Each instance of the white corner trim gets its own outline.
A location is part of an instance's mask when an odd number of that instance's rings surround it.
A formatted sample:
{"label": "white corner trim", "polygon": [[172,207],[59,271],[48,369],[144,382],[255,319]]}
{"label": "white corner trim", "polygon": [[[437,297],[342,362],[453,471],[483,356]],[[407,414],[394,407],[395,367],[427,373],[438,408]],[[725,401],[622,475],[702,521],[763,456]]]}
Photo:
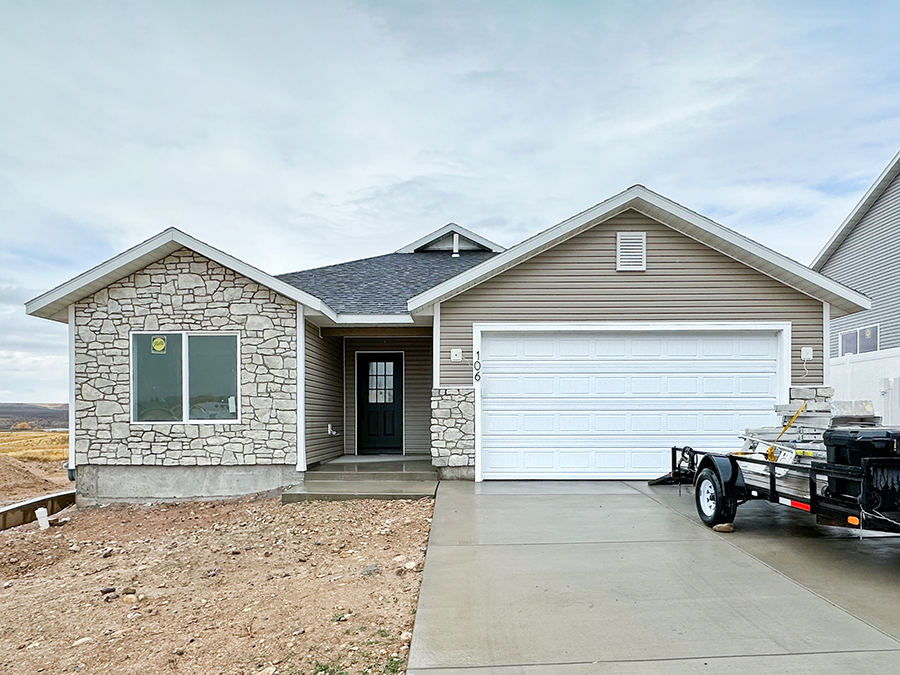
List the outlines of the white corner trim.
{"label": "white corner trim", "polygon": [[[607,219],[628,208],[640,210],[642,205],[657,208],[714,237],[724,245],[732,247],[735,251],[729,256],[787,285],[792,284],[776,275],[779,270],[796,279],[801,279],[831,298],[842,300],[861,309],[870,309],[871,303],[867,297],[808,268],[639,185],[636,185],[534,236],[480,264],[408,300],[408,311],[413,312],[436,301],[446,299],[509,268],[530,257],[579,233],[602,219]],[[750,262],[750,258],[762,260],[772,268],[768,271],[761,270]],[[664,223],[675,230],[680,231],[673,223]],[[745,253],[748,261],[736,254]]]}
{"label": "white corner trim", "polygon": [[[475,404],[475,418],[474,422],[475,442],[475,482],[483,482],[483,463],[482,436],[481,432],[482,426],[482,390],[481,377],[476,378],[473,371],[473,384]],[[473,364],[475,360],[481,361],[482,326],[492,324],[473,324]]]}
{"label": "white corner trim", "polygon": [[432,388],[436,389],[440,388],[440,358],[441,354],[440,325],[440,304],[439,302],[434,305],[432,337],[432,361],[433,379]]}
{"label": "white corner trim", "polygon": [[[823,348],[822,352],[823,364],[823,386],[830,386],[831,375],[830,370],[830,362],[831,358],[830,351],[830,304],[826,302],[823,305]],[[880,330],[879,332],[879,340],[880,338]]]}
{"label": "white corner trim", "polygon": [[67,309],[68,331],[68,456],[68,468],[73,470],[76,466],[76,455],[75,451],[76,443],[76,363],[75,346],[76,336],[75,313],[75,304],[71,303]]}
{"label": "white corner trim", "polygon": [[305,422],[305,364],[306,360],[305,335],[305,318],[304,307],[301,303],[297,303],[297,326],[296,330],[297,348],[297,392],[296,396],[297,402],[297,462],[296,467],[298,471],[305,472],[307,468]]}

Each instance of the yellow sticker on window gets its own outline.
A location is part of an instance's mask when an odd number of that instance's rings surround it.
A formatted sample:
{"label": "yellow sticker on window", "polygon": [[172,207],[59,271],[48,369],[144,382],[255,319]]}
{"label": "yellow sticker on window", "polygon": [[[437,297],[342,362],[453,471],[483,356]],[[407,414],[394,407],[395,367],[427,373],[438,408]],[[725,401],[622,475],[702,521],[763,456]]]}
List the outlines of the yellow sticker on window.
{"label": "yellow sticker on window", "polygon": [[157,354],[165,354],[166,350],[166,341],[165,337],[161,336],[154,336],[151,341],[151,349],[152,353]]}

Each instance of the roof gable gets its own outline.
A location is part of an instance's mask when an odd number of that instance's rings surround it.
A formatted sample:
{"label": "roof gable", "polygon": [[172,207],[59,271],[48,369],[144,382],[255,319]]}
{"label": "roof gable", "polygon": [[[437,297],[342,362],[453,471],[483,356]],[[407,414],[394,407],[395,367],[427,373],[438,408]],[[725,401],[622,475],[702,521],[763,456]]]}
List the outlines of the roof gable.
{"label": "roof gable", "polygon": [[455,223],[451,222],[446,225],[397,250],[396,253],[410,253],[426,251],[452,251],[454,247],[454,234],[458,236],[458,250],[480,250],[500,253],[506,249],[485,238]]}
{"label": "roof gable", "polygon": [[180,248],[187,248],[308,307],[333,319],[337,317],[334,311],[319,299],[188,235],[175,228],[170,228],[26,303],[26,310],[28,314],[66,323],[68,319],[67,308],[71,304],[87,297],[113,283],[167,256]]}
{"label": "roof gable", "polygon": [[898,152],[840,226],[825,246],[816,257],[810,267],[814,270],[821,271],[828,261],[870,209],[887,190],[900,173],[900,152]]}
{"label": "roof gable", "polygon": [[633,209],[809,296],[832,305],[835,316],[870,308],[870,301],[866,297],[804,266],[639,185],[635,185],[621,193],[532,237],[475,267],[410,299],[407,308],[413,312],[454,296],[628,209]]}

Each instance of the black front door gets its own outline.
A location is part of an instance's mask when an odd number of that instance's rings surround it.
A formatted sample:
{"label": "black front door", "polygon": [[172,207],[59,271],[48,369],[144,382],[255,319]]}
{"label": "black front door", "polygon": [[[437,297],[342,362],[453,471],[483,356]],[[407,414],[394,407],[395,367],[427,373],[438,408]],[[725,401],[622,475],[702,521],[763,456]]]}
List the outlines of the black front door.
{"label": "black front door", "polygon": [[357,450],[358,454],[402,454],[403,446],[403,392],[402,353],[358,353],[357,358]]}

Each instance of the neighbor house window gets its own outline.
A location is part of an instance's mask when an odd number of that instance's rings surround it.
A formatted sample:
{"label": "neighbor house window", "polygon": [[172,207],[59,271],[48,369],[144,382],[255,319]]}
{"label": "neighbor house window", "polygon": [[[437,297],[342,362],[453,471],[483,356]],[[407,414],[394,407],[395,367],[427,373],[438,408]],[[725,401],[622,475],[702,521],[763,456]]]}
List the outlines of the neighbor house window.
{"label": "neighbor house window", "polygon": [[239,400],[238,381],[238,336],[229,334],[165,332],[132,334],[132,413],[134,422],[193,422],[237,420]]}
{"label": "neighbor house window", "polygon": [[856,354],[877,351],[879,343],[879,326],[875,325],[841,333],[839,337],[840,347],[840,355],[851,354]]}

